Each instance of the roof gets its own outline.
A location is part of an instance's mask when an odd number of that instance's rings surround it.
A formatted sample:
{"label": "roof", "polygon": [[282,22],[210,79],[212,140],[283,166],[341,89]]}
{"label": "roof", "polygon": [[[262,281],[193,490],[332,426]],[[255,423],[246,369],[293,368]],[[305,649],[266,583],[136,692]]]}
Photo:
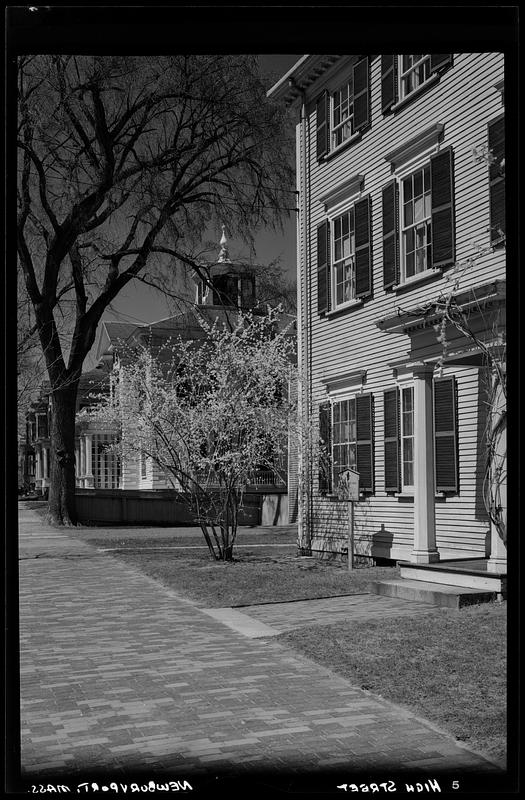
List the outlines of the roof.
{"label": "roof", "polygon": [[341,58],[341,55],[327,55],[320,54],[316,55],[303,55],[290,70],[272,87],[267,91],[267,96],[287,103],[291,103],[299,97],[302,91],[304,91]]}

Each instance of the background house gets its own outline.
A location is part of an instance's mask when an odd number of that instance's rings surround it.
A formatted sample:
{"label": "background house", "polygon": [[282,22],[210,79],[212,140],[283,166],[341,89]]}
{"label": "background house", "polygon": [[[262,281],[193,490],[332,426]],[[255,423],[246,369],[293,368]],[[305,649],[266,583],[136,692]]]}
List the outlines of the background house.
{"label": "background house", "polygon": [[[486,361],[488,352],[504,374],[505,308],[504,110],[503,55],[498,53],[405,55],[304,55],[269,92],[269,96],[298,106],[297,154],[300,213],[298,228],[298,349],[302,376],[300,401],[303,415],[317,424],[329,456],[328,469],[304,462],[305,489],[300,507],[300,540],[316,554],[341,555],[346,552],[348,527],[347,504],[336,501],[335,490],[340,472],[351,466],[360,474],[360,501],[354,504],[356,552],[375,559],[404,559],[424,565],[440,560],[489,558],[488,569],[505,570],[506,548],[484,505],[486,451],[485,432],[494,406],[503,402]],[[498,515],[506,515],[504,416],[498,445],[501,457]],[[449,303],[462,314],[475,338],[463,335],[445,320],[442,310]]]}
{"label": "background house", "polygon": [[[266,310],[258,306],[255,278],[251,264],[230,259],[224,229],[217,261],[202,263],[193,275],[195,287],[195,302],[184,312],[153,323],[138,325],[103,320],[100,326],[95,350],[97,367],[82,375],[78,394],[77,411],[96,404],[96,395],[112,391],[112,369],[132,356],[133,348],[144,346],[159,360],[163,360],[163,348],[170,341],[183,340],[198,343],[206,338],[206,330],[202,323],[226,323],[240,309],[263,315]],[[192,522],[183,506],[174,506],[172,484],[151,458],[142,455],[124,462],[109,448],[116,434],[90,418],[77,421],[75,462],[76,466],[77,503],[80,519],[101,522],[124,522],[167,521]],[[243,523],[288,524],[287,464],[279,464],[275,470],[256,470],[252,482],[244,496]],[[22,447],[25,470],[25,484],[43,495],[49,485],[49,445],[48,430],[52,408],[46,388],[28,413],[26,441]],[[281,317],[283,327],[293,322],[293,317],[285,313]]]}

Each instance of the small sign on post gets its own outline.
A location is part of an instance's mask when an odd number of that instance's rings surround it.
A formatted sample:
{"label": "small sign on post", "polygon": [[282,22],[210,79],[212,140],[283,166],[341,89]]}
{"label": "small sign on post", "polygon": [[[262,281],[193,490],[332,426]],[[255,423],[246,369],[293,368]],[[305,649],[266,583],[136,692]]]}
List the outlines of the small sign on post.
{"label": "small sign on post", "polygon": [[353,533],[354,522],[353,503],[359,500],[359,473],[351,468],[347,468],[338,475],[337,494],[339,499],[348,501],[349,526],[348,531],[348,569],[352,571],[353,567],[354,532]]}

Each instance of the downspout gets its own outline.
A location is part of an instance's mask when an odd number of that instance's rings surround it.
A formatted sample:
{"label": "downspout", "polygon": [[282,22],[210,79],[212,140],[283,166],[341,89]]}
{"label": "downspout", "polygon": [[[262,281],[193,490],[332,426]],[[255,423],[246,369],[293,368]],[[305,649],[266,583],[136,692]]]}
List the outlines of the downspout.
{"label": "downspout", "polygon": [[298,534],[300,553],[304,555],[311,555],[311,514],[312,462],[311,455],[312,447],[309,384],[309,320],[310,316],[308,282],[310,261],[309,242],[309,206],[307,173],[308,163],[306,102],[305,91],[298,86],[292,77],[289,84],[300,93],[301,101],[296,164],[297,180],[296,184],[300,201],[300,212],[297,219],[297,259],[300,266],[297,286],[298,324],[297,328],[299,365],[298,410],[300,430],[298,461],[298,470],[300,475],[298,505]]}

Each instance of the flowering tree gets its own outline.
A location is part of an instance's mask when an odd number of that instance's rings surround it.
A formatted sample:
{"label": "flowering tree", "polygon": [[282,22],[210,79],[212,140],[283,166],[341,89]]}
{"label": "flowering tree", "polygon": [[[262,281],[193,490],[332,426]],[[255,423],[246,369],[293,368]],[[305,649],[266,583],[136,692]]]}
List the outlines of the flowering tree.
{"label": "flowering tree", "polygon": [[253,482],[254,472],[263,469],[285,474],[288,437],[295,424],[294,404],[288,387],[295,378],[293,334],[289,328],[280,330],[277,310],[263,316],[241,313],[230,316],[230,326],[215,324],[210,327],[203,321],[203,339],[198,341],[171,341],[157,349],[148,347],[124,354],[114,372],[116,390],[86,414],[118,431],[119,444],[115,445],[123,460],[148,457],[159,467],[195,515],[213,557],[218,560],[232,561],[238,523],[238,513],[246,486]]}

